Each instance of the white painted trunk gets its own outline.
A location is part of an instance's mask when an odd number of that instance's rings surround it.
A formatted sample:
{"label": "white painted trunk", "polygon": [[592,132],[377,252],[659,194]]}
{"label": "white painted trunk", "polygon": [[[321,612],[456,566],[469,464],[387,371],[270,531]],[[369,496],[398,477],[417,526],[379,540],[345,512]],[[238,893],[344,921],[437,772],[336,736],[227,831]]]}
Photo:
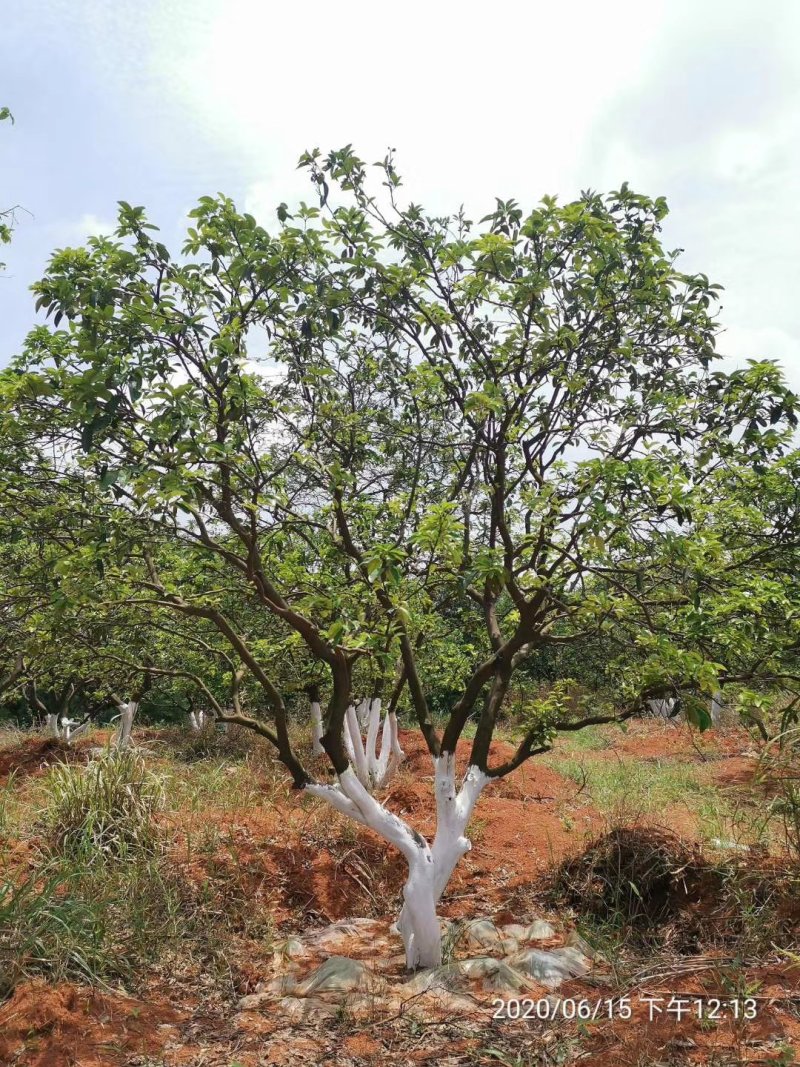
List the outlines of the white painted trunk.
{"label": "white painted trunk", "polygon": [[458,861],[471,847],[465,831],[478,797],[489,779],[478,768],[470,767],[458,791],[455,782],[455,757],[450,753],[435,760],[435,799],[437,814],[437,828],[432,844],[373,797],[350,766],[340,777],[336,786],[313,784],[306,787],[308,792],[325,800],[338,810],[373,830],[400,850],[407,860],[409,873],[403,892],[404,902],[396,927],[404,941],[407,969],[438,966],[442,959],[441,932],[437,915],[437,905]]}
{"label": "white painted trunk", "polygon": [[[71,742],[85,732],[88,728],[89,724],[88,720],[79,725],[79,721],[63,718],[62,717],[61,724],[67,744],[71,744]],[[72,728],[77,726],[77,730]]]}
{"label": "white painted trunk", "polygon": [[667,699],[652,699],[647,702],[651,716],[667,719],[669,718],[674,707],[675,702],[672,697]]}
{"label": "white painted trunk", "polygon": [[119,704],[118,709],[120,713],[119,718],[119,726],[113,741],[114,747],[119,751],[126,749],[131,744],[132,727],[136,712],[138,708],[138,701],[131,700],[124,704]]}
{"label": "white painted trunk", "polygon": [[379,697],[369,701],[369,706],[367,714],[367,727],[365,748],[369,782],[370,786],[375,786],[378,772],[378,760],[376,752],[376,747],[380,725],[380,719],[381,701]]}
{"label": "white painted trunk", "polygon": [[[675,705],[674,697],[666,699],[652,699],[647,701],[648,711],[651,716],[669,720]],[[724,705],[721,691],[716,691],[710,699],[709,712],[713,726],[718,726]]]}
{"label": "white painted trunk", "polygon": [[[489,779],[476,767],[469,767],[458,792],[455,783],[455,756],[451,753],[442,755],[434,761],[437,826],[431,849],[432,869],[430,873],[434,910],[438,903],[458,862],[471,848],[471,843],[466,836],[466,829],[479,796]],[[427,955],[427,940],[420,944],[415,913],[415,903],[406,897],[396,926],[405,942],[407,959],[419,956],[419,961],[413,966],[436,966],[423,960]]]}
{"label": "white painted trunk", "polygon": [[[79,721],[65,717],[59,718],[57,714],[47,714],[46,719],[47,729],[51,736],[56,738],[65,740],[68,745],[76,738],[86,731],[89,725],[88,720],[81,725],[78,725]],[[77,730],[72,728],[77,726]]]}
{"label": "white painted trunk", "polygon": [[202,732],[206,724],[207,716],[205,711],[201,709],[193,710],[188,713],[189,724],[192,732]]}
{"label": "white painted trunk", "polygon": [[390,712],[384,718],[380,755],[376,762],[376,771],[374,779],[375,788],[385,788],[393,777],[399,765],[405,758],[405,754],[400,745],[397,720],[395,712]]}
{"label": "white painted trunk", "polygon": [[355,710],[360,729],[364,731],[367,727],[369,719],[370,707],[370,700],[365,698],[357,704]]}
{"label": "white painted trunk", "polygon": [[324,755],[324,750],[321,741],[323,730],[322,716],[320,703],[316,701],[312,701],[310,707],[312,726],[312,750],[314,755]]}
{"label": "white painted trunk", "polygon": [[[392,712],[384,717],[381,734],[381,698],[374,698],[369,703],[366,738],[363,738],[359,724],[359,710],[351,705],[346,712],[343,737],[348,757],[361,784],[368,790],[383,788],[389,783],[405,755],[400,745],[396,715]],[[382,737],[378,753],[378,737]]]}

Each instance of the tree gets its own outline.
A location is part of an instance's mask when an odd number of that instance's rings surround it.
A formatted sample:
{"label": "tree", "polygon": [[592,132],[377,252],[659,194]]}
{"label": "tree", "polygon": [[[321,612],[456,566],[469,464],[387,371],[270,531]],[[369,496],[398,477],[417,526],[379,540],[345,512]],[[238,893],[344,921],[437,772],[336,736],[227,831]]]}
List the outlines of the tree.
{"label": "tree", "polygon": [[[64,469],[77,472],[105,497],[105,535],[85,541],[87,570],[100,560],[123,570],[134,603],[213,626],[265,695],[264,716],[247,722],[270,740],[297,787],[374,830],[403,853],[410,868],[398,924],[410,969],[442,960],[436,906],[460,857],[468,850],[467,824],[483,788],[549,747],[556,732],[630,717],[650,698],[716,690],[726,665],[670,632],[670,619],[690,601],[695,617],[706,618],[731,577],[717,554],[703,551],[702,511],[710,478],[782,454],[794,422],[793,400],[776,366],[762,360],[729,375],[713,369],[717,288],[704,276],[683,274],[657,237],[667,206],[623,188],[604,197],[590,192],[563,206],[548,197],[530,212],[503,201],[477,226],[462,214],[440,219],[398,201],[400,181],[390,156],[381,163],[384,193],[369,192],[364,164],[349,150],[304,156],[321,205],[278,209],[279,227],[272,236],[224,197],[201,199],[181,259],[173,259],[140,208],[121,203],[116,237],[57,252],[34,291],[53,326],[35,329],[4,385],[9,409],[34,440],[50,440]],[[404,690],[435,767],[436,834],[430,843],[371,794],[352,767],[345,728],[360,671],[380,686],[391,677]],[[619,634],[648,652],[626,674],[615,706],[575,712],[560,689],[533,707],[513,757],[493,761],[490,743],[513,676],[531,652]],[[244,605],[257,608],[287,648],[299,648],[328,694],[320,738],[336,781],[320,782],[301,761],[289,737],[285,686],[242,620]],[[220,578],[199,593],[160,565],[158,553],[173,544]],[[439,729],[429,696],[450,661],[455,694]],[[460,786],[457,782],[457,746],[471,716],[477,723]],[[691,552],[698,582],[688,594],[675,567]],[[468,619],[472,645],[454,653],[452,635]]]}

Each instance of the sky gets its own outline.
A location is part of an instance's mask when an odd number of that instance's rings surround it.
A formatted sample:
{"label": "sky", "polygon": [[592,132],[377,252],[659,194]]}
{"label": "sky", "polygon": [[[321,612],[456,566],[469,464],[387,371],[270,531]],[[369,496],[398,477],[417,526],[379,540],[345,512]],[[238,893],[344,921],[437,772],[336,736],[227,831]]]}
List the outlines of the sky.
{"label": "sky", "polygon": [[585,2],[406,0],[402,3],[235,0],[29,0],[6,6],[0,19],[0,105],[11,107],[16,123],[0,125],[0,207],[19,205],[13,243],[0,257],[8,264],[0,280],[0,366],[14,356],[35,319],[29,286],[42,274],[51,251],[113,229],[117,200],[144,205],[172,250],[179,250],[188,212],[200,196],[224,191],[271,229],[278,203],[314,198],[306,174],[295,167],[300,153],[315,146],[326,150],[350,143],[365,161],[379,160],[392,146],[408,197],[438,212],[465,208],[478,219],[501,197],[531,209],[545,193],[566,201],[588,188],[607,192],[625,181],[642,193],[667,196],[671,212],[663,232],[666,248],[682,247],[684,269],[704,272],[724,287],[719,348],[729,366],[764,357],[780,361],[792,386],[800,385],[800,0],[610,0]]}

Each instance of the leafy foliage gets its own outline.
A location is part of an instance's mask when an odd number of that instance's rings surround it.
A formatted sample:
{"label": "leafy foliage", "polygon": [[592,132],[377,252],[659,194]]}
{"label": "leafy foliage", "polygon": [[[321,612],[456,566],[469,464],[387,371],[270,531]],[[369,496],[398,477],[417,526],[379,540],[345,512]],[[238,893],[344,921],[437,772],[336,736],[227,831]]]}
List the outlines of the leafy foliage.
{"label": "leafy foliage", "polygon": [[[612,650],[603,671],[617,702],[601,719],[628,717],[652,697],[680,696],[697,725],[708,724],[707,702],[717,688],[789,676],[799,639],[795,566],[798,515],[795,399],[773,363],[757,360],[728,375],[715,368],[717,285],[682,270],[659,236],[668,205],[623,187],[605,196],[589,191],[564,206],[548,196],[530,211],[502,200],[477,225],[463,214],[437,218],[399,199],[402,183],[390,154],[379,164],[381,191],[370,191],[365,163],[350,148],[302,157],[320,205],[281,206],[272,234],[223,196],[200,198],[180,257],[171,255],[142,208],[121,202],[116,234],[56,252],[34,292],[51,324],[32,330],[23,355],[1,381],[8,448],[25,451],[53,498],[82,516],[61,528],[40,496],[35,509],[48,533],[50,585],[42,598],[60,620],[96,619],[105,660],[164,683],[265,735],[301,787],[310,777],[293,748],[287,724],[292,695],[310,683],[327,688],[325,746],[337,773],[347,765],[341,722],[356,689],[404,692],[432,753],[452,750],[470,717],[478,718],[471,762],[502,775],[549,744],[550,733],[599,719],[554,702],[538,714],[510,762],[489,768],[489,744],[513,677],[529,657],[592,646]],[[12,476],[3,494],[13,502],[31,491]],[[432,711],[447,712],[441,736]],[[119,647],[136,635],[136,654]]]}

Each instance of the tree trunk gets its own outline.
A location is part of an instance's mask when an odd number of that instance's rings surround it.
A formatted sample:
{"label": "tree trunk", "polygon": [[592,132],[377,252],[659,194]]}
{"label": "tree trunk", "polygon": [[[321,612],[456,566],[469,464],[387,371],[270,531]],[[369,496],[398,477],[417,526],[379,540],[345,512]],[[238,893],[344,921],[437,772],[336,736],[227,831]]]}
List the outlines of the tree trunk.
{"label": "tree trunk", "polygon": [[458,861],[471,847],[465,831],[478,797],[489,779],[476,767],[469,768],[458,791],[455,784],[455,756],[447,752],[435,760],[435,799],[437,814],[437,827],[433,843],[429,844],[418,832],[388,810],[372,796],[351,767],[339,776],[338,785],[332,786],[314,783],[306,786],[308,792],[325,800],[338,810],[373,830],[401,851],[408,864],[408,877],[403,890],[404,903],[395,927],[404,941],[407,969],[438,966],[442,960],[441,932],[437,914],[437,906]]}
{"label": "tree trunk", "polygon": [[114,746],[118,751],[122,751],[129,747],[131,740],[133,722],[138,708],[138,701],[131,700],[126,703],[121,703],[117,706],[120,713],[120,722],[119,727],[114,739]]}
{"label": "tree trunk", "polygon": [[[366,723],[367,727],[366,740],[362,736],[359,722],[363,716],[362,707],[349,706],[346,713],[343,733],[345,748],[356,775],[364,787],[370,791],[387,786],[405,755],[400,745],[396,715],[392,710],[384,718],[381,732],[381,698],[373,698],[368,704]],[[381,738],[380,755],[377,750],[379,734]]]}
{"label": "tree trunk", "polygon": [[722,691],[715,691],[711,698],[710,709],[710,714],[712,723],[715,727],[719,726],[721,716],[724,706]]}
{"label": "tree trunk", "polygon": [[79,720],[66,719],[62,719],[62,727],[64,731],[64,736],[68,745],[87,730],[91,721],[87,718],[82,724]]}
{"label": "tree trunk", "polygon": [[194,710],[191,710],[188,714],[190,728],[192,732],[199,733],[203,731],[206,723],[206,712],[202,709],[198,709]]}

